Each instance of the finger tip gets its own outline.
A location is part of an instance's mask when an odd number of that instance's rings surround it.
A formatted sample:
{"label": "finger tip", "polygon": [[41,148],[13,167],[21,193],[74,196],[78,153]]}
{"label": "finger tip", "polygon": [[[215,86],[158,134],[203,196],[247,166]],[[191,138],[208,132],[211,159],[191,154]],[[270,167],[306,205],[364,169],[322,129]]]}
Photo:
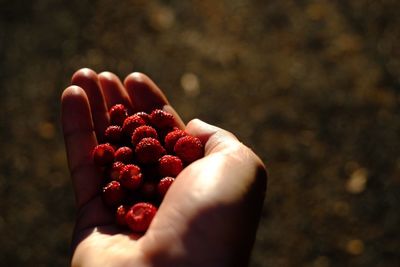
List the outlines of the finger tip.
{"label": "finger tip", "polygon": [[81,97],[86,95],[83,89],[80,87],[76,85],[72,85],[68,87],[62,92],[61,99],[63,102],[68,99],[72,98]]}
{"label": "finger tip", "polygon": [[190,121],[186,126],[185,131],[190,134],[200,139],[204,146],[210,139],[214,140],[211,142],[217,142],[222,141],[231,143],[232,141],[237,142],[237,138],[232,133],[213,125],[207,123],[197,118]]}
{"label": "finger tip", "polygon": [[206,123],[198,118],[194,118],[187,123],[186,127],[186,131],[196,133],[199,131],[206,132],[214,133],[215,132],[219,129],[218,128],[207,123]]}
{"label": "finger tip", "polygon": [[99,72],[98,77],[100,81],[111,82],[115,81],[117,78],[117,76],[113,73],[109,71],[104,71],[100,73]]}
{"label": "finger tip", "polygon": [[148,112],[156,108],[161,108],[165,105],[168,105],[169,103],[166,97],[158,86],[146,75],[140,72],[134,72],[125,77],[124,84],[126,89],[132,100],[134,107],[139,110]]}
{"label": "finger tip", "polygon": [[71,79],[71,83],[75,85],[81,84],[83,82],[90,80],[97,80],[97,73],[91,69],[89,68],[81,68],[74,73]]}
{"label": "finger tip", "polygon": [[115,74],[109,71],[104,71],[98,74],[98,78],[99,82],[103,89],[103,90],[107,90],[110,88],[114,88],[121,87],[123,86],[118,76]]}
{"label": "finger tip", "polygon": [[85,111],[89,109],[88,99],[87,96],[85,92],[82,88],[78,86],[73,85],[68,87],[67,87],[63,92],[61,96],[61,103],[62,108],[61,108],[63,120],[67,117],[66,114],[71,112],[72,111],[76,111],[81,108],[79,107],[84,107]]}
{"label": "finger tip", "polygon": [[205,122],[203,122],[203,121],[198,118],[193,118],[193,119],[189,121],[187,126],[189,127],[189,125],[197,125]]}
{"label": "finger tip", "polygon": [[80,87],[78,86],[73,85],[68,87],[67,87],[62,94],[61,98],[62,110],[69,110],[74,109],[78,106],[85,106],[85,108],[89,108],[89,101],[85,91]]}
{"label": "finger tip", "polygon": [[64,90],[61,96],[61,112],[63,123],[68,123],[63,127],[69,127],[68,125],[73,125],[71,122],[71,116],[67,114],[74,114],[72,117],[75,121],[76,117],[76,114],[81,114],[78,116],[83,116],[83,114],[91,112],[90,111],[88,98],[85,91],[80,87],[75,85],[71,85]]}
{"label": "finger tip", "polygon": [[149,79],[148,76],[141,72],[133,72],[128,75],[127,76],[125,80],[131,79],[134,80],[140,81],[146,78]]}
{"label": "finger tip", "polygon": [[128,88],[137,87],[141,85],[143,86],[144,85],[148,87],[149,87],[150,83],[150,78],[146,75],[140,72],[133,72],[126,77],[124,81],[124,85]]}
{"label": "finger tip", "polygon": [[162,107],[163,110],[173,115],[173,116],[175,120],[176,127],[180,128],[181,129],[185,129],[185,125],[181,118],[180,117],[178,113],[171,105],[167,104]]}

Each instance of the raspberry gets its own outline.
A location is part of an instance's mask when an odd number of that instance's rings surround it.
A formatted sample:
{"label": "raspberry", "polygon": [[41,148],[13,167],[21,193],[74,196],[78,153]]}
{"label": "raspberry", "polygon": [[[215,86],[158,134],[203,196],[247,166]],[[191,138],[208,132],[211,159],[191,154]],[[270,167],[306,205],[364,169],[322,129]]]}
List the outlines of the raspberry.
{"label": "raspberry", "polygon": [[148,114],[145,112],[138,112],[134,114],[140,117],[144,120],[146,124],[149,124],[150,120],[150,118],[149,114]]}
{"label": "raspberry", "polygon": [[143,164],[156,163],[160,157],[166,153],[165,149],[162,147],[158,140],[157,140],[153,138],[143,138],[137,145],[135,149],[135,154],[138,161]]}
{"label": "raspberry", "polygon": [[109,112],[110,117],[110,121],[112,125],[116,125],[121,126],[123,125],[124,121],[127,117],[127,110],[124,105],[120,104],[119,104],[112,106]]}
{"label": "raspberry", "polygon": [[122,137],[122,129],[120,126],[112,125],[107,128],[105,132],[105,137],[108,142],[113,143],[118,143],[121,141]]}
{"label": "raspberry", "polygon": [[102,192],[103,200],[106,204],[106,205],[111,207],[120,204],[124,197],[124,192],[119,182],[115,181],[112,181],[109,183],[104,187]]}
{"label": "raspberry", "polygon": [[137,232],[145,232],[148,228],[151,222],[157,211],[157,208],[151,204],[149,203],[141,202],[132,206],[127,213],[125,217],[126,221],[127,224],[132,231]]}
{"label": "raspberry", "polygon": [[171,128],[175,125],[175,121],[173,115],[169,113],[159,109],[155,109],[157,110],[152,111],[150,115],[150,120],[151,124],[155,126],[156,128],[160,129],[168,127],[172,127]]}
{"label": "raspberry", "polygon": [[183,167],[183,165],[181,159],[175,156],[169,155],[165,155],[159,159],[159,172],[162,177],[170,176],[171,177],[175,177],[182,171]]}
{"label": "raspberry", "polygon": [[175,179],[171,177],[165,177],[159,181],[157,188],[158,192],[158,193],[161,198],[165,198],[164,197],[172,183],[173,183]]}
{"label": "raspberry", "polygon": [[141,169],[137,166],[133,164],[129,164],[124,166],[121,170],[120,175],[120,180],[123,187],[131,190],[135,190],[136,189],[141,185],[142,181],[142,176]]}
{"label": "raspberry", "polygon": [[125,165],[121,162],[118,161],[114,162],[112,166],[108,169],[107,178],[109,178],[111,180],[119,181],[120,179],[120,172]]}
{"label": "raspberry", "polygon": [[119,147],[115,152],[114,156],[116,161],[119,161],[123,163],[127,164],[133,161],[133,152],[131,148],[127,147]]}
{"label": "raspberry", "polygon": [[101,144],[96,146],[93,151],[93,159],[95,164],[100,166],[104,166],[113,162],[114,158],[114,153],[115,151],[113,147],[108,143],[104,144]]}
{"label": "raspberry", "polygon": [[188,135],[185,131],[178,129],[172,131],[167,134],[164,140],[165,148],[166,148],[168,152],[172,153],[174,151],[174,147],[178,139],[180,138]]}
{"label": "raspberry", "polygon": [[117,208],[115,216],[117,224],[121,226],[125,226],[126,224],[125,216],[129,209],[128,207],[124,205],[121,205]]}
{"label": "raspberry", "polygon": [[136,115],[132,115],[132,116],[127,117],[123,123],[122,130],[123,128],[123,132],[126,136],[131,137],[134,130],[138,127],[146,124],[146,123],[140,116]]}
{"label": "raspberry", "polygon": [[186,137],[181,137],[176,143],[174,147],[174,151],[178,157],[182,159],[182,161],[183,161],[188,164],[204,156],[203,146],[201,142],[197,137],[191,136],[184,136]]}
{"label": "raspberry", "polygon": [[150,126],[144,125],[142,126],[138,126],[140,127],[136,128],[132,135],[131,142],[135,147],[143,138],[150,137],[157,139],[158,139],[157,131],[152,127]]}

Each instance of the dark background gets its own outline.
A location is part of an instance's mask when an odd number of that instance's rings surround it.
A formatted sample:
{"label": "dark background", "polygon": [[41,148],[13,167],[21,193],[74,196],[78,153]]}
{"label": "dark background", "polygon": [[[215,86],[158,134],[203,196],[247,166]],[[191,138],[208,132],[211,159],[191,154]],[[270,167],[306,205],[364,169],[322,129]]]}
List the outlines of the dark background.
{"label": "dark background", "polygon": [[0,266],[65,266],[69,264],[69,243],[74,216],[73,195],[70,184],[59,120],[61,91],[67,86],[74,71],[84,66],[99,71],[109,70],[123,77],[134,71],[146,72],[165,92],[174,106],[186,121],[196,117],[230,130],[260,155],[270,170],[269,189],[250,267],[306,266],[315,267],[342,266],[400,266],[400,108],[400,0],[377,1],[235,0],[159,1],[155,0],[81,1],[44,0],[4,1],[0,2],[0,168]]}

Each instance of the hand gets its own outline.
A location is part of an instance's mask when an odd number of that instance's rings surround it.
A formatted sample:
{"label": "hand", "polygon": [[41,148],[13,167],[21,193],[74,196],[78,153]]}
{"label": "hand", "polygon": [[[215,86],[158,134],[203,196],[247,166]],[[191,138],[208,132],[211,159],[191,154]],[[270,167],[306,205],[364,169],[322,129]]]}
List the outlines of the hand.
{"label": "hand", "polygon": [[[160,89],[145,74],[135,73],[128,76],[123,83],[113,74],[108,72],[98,74],[88,69],[81,69],[72,76],[72,85],[64,90],[62,97],[62,121],[69,167],[76,198],[77,216],[72,245],[73,255],[71,265],[75,267],[108,266],[156,266],[160,267],[197,266],[247,266],[261,211],[266,188],[266,172],[262,161],[248,148],[241,143],[230,133],[196,119],[191,121],[185,126],[178,115],[170,105]],[[131,112],[142,111],[150,111],[156,108],[161,108],[175,115],[177,125],[186,130],[189,134],[199,137],[205,146],[205,157],[191,164],[180,173],[170,188],[148,230],[143,236],[123,232],[114,225],[114,216],[104,205],[101,199],[101,176],[91,159],[91,152],[96,145],[103,140],[103,133],[109,122],[108,109],[116,103],[123,103]]]}

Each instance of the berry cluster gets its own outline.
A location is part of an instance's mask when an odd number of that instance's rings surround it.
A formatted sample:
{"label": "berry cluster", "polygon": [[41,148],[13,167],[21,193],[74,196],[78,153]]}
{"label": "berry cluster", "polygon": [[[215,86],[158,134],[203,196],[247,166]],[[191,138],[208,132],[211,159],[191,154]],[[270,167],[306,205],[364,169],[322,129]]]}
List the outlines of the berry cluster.
{"label": "berry cluster", "polygon": [[150,114],[139,112],[129,116],[126,108],[120,103],[111,108],[109,112],[111,125],[106,129],[104,134],[106,143],[97,145],[93,151],[93,162],[103,170],[104,178],[104,184],[102,192],[102,197],[105,204],[115,212],[116,223],[121,226],[130,228],[133,232],[142,233],[146,231],[156,213],[157,209],[171,184],[184,167],[203,156],[204,150],[201,141],[197,138],[176,127],[173,115],[159,109],[153,110]]}

